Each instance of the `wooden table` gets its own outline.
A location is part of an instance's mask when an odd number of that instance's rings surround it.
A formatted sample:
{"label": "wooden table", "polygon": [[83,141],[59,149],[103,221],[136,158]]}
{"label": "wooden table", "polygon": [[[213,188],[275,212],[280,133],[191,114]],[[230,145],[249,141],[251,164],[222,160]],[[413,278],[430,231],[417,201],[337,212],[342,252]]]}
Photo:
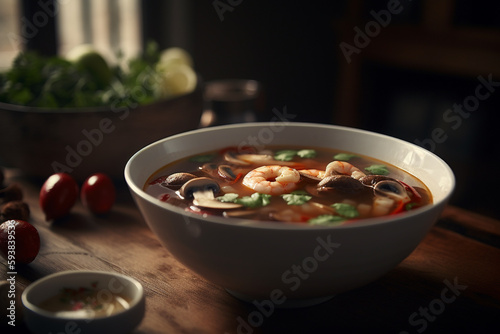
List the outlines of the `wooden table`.
{"label": "wooden table", "polygon": [[[18,268],[16,278],[17,289],[24,288],[34,280],[59,271],[77,269],[89,269],[115,271],[134,277],[145,287],[147,311],[145,317],[134,333],[422,333],[500,333],[500,222],[452,206],[448,206],[437,223],[417,249],[397,267],[381,279],[357,290],[338,295],[325,303],[312,307],[296,309],[275,309],[268,315],[258,318],[255,306],[237,300],[221,288],[197,276],[174,259],[160,244],[143,220],[124,184],[118,185],[118,200],[111,213],[104,216],[92,216],[78,203],[67,217],[56,223],[45,222],[38,204],[39,184],[26,179],[9,170],[7,183],[19,182],[32,211],[31,222],[38,230],[42,241],[39,255],[31,264]],[[8,333],[24,333],[26,329],[18,316],[16,328],[8,327]],[[6,261],[1,259],[0,279],[6,279]]]}

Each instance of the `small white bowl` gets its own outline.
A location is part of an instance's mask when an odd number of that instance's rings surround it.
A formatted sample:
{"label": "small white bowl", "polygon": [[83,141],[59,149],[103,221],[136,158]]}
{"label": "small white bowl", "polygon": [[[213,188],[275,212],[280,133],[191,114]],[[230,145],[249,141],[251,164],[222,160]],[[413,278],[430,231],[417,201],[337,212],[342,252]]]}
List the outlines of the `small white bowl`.
{"label": "small white bowl", "polygon": [[[322,301],[333,295],[363,286],[383,276],[409,255],[423,239],[442,211],[455,186],[455,178],[449,166],[433,153],[408,142],[380,134],[346,127],[306,123],[273,122],[269,123],[249,123],[215,127],[192,131],[163,139],[144,148],[131,157],[125,168],[125,178],[133,196],[148,225],[167,249],[184,265],[206,279],[224,288],[239,298],[250,301],[255,299],[274,303],[277,307],[309,305]],[[274,222],[259,222],[250,220],[198,215],[161,201],[142,190],[151,175],[167,164],[186,157],[231,146],[240,147],[248,145],[264,148],[268,145],[284,145],[291,148],[301,146],[332,148],[373,157],[394,165],[414,175],[427,185],[433,197],[433,204],[403,214],[367,219],[354,224],[326,227]]]}
{"label": "small white bowl", "polygon": [[[97,271],[65,271],[41,278],[27,287],[22,294],[22,301],[25,321],[28,328],[34,333],[65,333],[69,332],[92,333],[128,333],[138,326],[144,316],[145,308],[145,300],[143,288],[139,282],[132,278],[118,273]],[[82,318],[67,316],[59,316],[52,312],[43,309],[38,306],[44,301],[58,294],[64,288],[73,288],[88,287],[94,282],[98,282],[99,292],[97,297],[107,298],[110,293],[119,293],[127,297],[130,301],[129,308],[109,316]]]}

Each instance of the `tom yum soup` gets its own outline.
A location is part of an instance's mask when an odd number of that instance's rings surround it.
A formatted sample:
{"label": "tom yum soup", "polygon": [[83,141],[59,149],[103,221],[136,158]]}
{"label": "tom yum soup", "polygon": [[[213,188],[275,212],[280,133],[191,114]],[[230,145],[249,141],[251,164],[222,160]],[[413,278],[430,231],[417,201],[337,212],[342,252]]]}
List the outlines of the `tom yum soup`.
{"label": "tom yum soup", "polygon": [[243,152],[234,148],[227,148],[194,156],[169,164],[151,176],[143,190],[160,200],[199,214],[238,218],[318,225],[334,225],[347,224],[365,218],[397,214],[430,204],[432,199],[427,187],[418,179],[406,172],[394,166],[366,156],[320,148],[294,148],[273,147],[264,151],[248,149]]}

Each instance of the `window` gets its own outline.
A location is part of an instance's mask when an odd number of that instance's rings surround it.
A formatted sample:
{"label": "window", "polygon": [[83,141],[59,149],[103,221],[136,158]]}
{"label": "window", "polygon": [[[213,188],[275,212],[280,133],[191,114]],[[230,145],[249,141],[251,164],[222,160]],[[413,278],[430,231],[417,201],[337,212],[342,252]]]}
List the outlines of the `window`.
{"label": "window", "polygon": [[2,0],[2,6],[0,6],[0,70],[4,70],[8,68],[12,61],[19,51],[18,44],[11,40],[12,34],[18,34],[20,21],[16,18],[20,18],[18,5],[19,1],[17,0]]}
{"label": "window", "polygon": [[32,12],[28,15],[20,0],[2,0],[2,6],[0,6],[0,71],[8,68],[14,58],[24,47],[22,42],[24,38],[33,33],[34,38],[38,37],[33,32],[47,23],[48,17],[54,17],[56,24],[57,35],[52,37],[58,41],[57,47],[59,55],[64,55],[72,48],[79,44],[88,43],[92,44],[109,59],[113,59],[117,52],[121,51],[125,57],[130,57],[138,54],[142,47],[141,24],[141,5],[140,0],[53,0],[57,5],[57,11],[47,5],[48,0],[29,3],[40,7],[30,8]]}
{"label": "window", "polygon": [[140,51],[142,43],[141,38],[140,5],[138,0],[71,0],[69,1],[60,1],[59,14],[57,18],[59,46],[59,53],[63,55],[76,45],[87,43],[92,44],[100,51],[109,58],[113,58],[119,50],[127,57],[135,56]]}

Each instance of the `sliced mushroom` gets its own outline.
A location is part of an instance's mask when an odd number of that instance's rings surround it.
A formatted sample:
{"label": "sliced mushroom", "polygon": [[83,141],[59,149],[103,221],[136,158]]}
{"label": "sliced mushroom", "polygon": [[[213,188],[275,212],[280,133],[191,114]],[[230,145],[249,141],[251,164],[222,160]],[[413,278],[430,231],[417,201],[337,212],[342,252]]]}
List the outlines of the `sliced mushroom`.
{"label": "sliced mushroom", "polygon": [[220,165],[217,170],[218,170],[218,175],[223,178],[230,181],[234,181],[236,179],[237,175],[236,175],[230,165]]}
{"label": "sliced mushroom", "polygon": [[235,203],[222,202],[215,199],[215,195],[219,193],[220,187],[216,181],[206,177],[198,177],[187,182],[180,188],[179,192],[181,196],[187,199],[193,199],[193,205],[201,207],[215,209],[223,209],[221,210],[240,208],[243,206]]}
{"label": "sliced mushroom", "polygon": [[387,176],[381,175],[366,175],[359,180],[363,185],[371,187],[375,186],[378,182],[388,180],[393,180],[394,182],[394,179]]}
{"label": "sliced mushroom", "polygon": [[266,154],[240,154],[236,156],[239,160],[252,164],[257,163],[267,163],[275,161],[273,157],[273,156]]}
{"label": "sliced mushroom", "polygon": [[214,196],[220,191],[220,187],[218,183],[212,179],[205,177],[198,177],[192,179],[188,181],[181,187],[179,192],[181,196],[187,199],[193,199],[197,196],[214,199]]}
{"label": "sliced mushroom", "polygon": [[229,211],[225,211],[223,214],[224,217],[233,218],[250,218],[256,215],[257,210],[233,210]]}
{"label": "sliced mushroom", "polygon": [[284,166],[295,166],[299,163],[291,161],[281,161],[275,160],[273,156],[268,154],[249,153],[247,154],[237,154],[231,151],[229,151],[224,154],[225,159],[228,163],[240,166],[248,166],[254,164],[261,164],[265,165],[272,164],[278,164]]}
{"label": "sliced mushroom", "polygon": [[410,199],[404,187],[398,181],[394,180],[385,180],[379,182],[375,184],[374,189],[374,195],[381,197],[387,197],[394,200],[407,202],[411,200]]}
{"label": "sliced mushroom", "polygon": [[201,171],[209,175],[214,176],[215,176],[217,172],[218,164],[214,163],[204,163],[200,168]]}
{"label": "sliced mushroom", "polygon": [[241,204],[226,202],[219,201],[213,198],[212,199],[198,196],[196,192],[195,195],[195,199],[193,200],[193,204],[199,207],[208,208],[210,209],[229,210],[241,208],[242,206]]}
{"label": "sliced mushroom", "polygon": [[251,164],[251,163],[244,161],[238,158],[238,154],[235,153],[237,152],[231,151],[227,151],[224,155],[224,159],[229,163],[240,166],[247,166]]}
{"label": "sliced mushroom", "polygon": [[303,180],[307,182],[316,183],[320,182],[322,179],[322,178],[314,176],[305,172],[302,170],[298,170],[298,171],[301,176],[301,180]]}
{"label": "sliced mushroom", "polygon": [[175,173],[168,176],[161,184],[161,185],[171,189],[178,189],[188,181],[198,177],[197,176],[191,173],[179,172],[180,173]]}
{"label": "sliced mushroom", "polygon": [[360,191],[364,187],[361,182],[349,176],[345,175],[333,175],[324,177],[322,181],[318,183],[318,191],[327,191],[336,190],[344,192],[355,192]]}

